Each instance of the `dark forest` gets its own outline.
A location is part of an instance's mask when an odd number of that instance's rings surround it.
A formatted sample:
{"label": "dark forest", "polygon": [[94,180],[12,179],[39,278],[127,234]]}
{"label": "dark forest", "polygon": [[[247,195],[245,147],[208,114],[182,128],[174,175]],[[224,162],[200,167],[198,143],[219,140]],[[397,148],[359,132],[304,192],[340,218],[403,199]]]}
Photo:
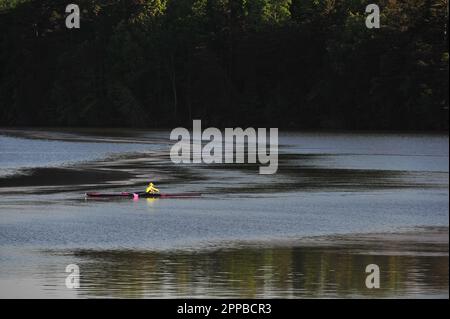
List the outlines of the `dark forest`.
{"label": "dark forest", "polygon": [[[67,1],[0,1],[0,126],[68,126],[165,128],[192,123],[192,119],[201,119],[205,125],[220,127],[241,126],[267,126],[291,129],[404,130],[448,130],[448,1],[434,0],[383,1],[338,0],[77,0],[81,13],[81,28],[68,30],[65,25]],[[366,17],[365,6],[370,3],[378,4],[381,11],[381,29],[368,29],[365,24]]]}

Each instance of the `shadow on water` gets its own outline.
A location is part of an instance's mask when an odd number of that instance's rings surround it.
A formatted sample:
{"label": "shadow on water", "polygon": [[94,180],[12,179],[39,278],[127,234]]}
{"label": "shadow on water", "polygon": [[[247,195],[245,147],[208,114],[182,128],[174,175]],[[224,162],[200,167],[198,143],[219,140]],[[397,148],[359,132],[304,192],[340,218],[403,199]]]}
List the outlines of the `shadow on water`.
{"label": "shadow on water", "polygon": [[[140,143],[144,145],[139,151],[116,153],[100,159],[90,160],[54,167],[37,167],[21,168],[13,174],[0,176],[0,193],[5,194],[20,194],[26,189],[27,194],[33,194],[70,192],[83,193],[91,190],[114,189],[134,187],[142,189],[150,178],[163,188],[167,186],[187,188],[194,185],[195,191],[216,194],[293,192],[304,191],[365,191],[385,189],[401,189],[448,188],[448,171],[440,171],[443,159],[426,155],[437,154],[445,159],[445,150],[430,150],[422,144],[420,138],[408,137],[415,143],[420,146],[419,150],[404,149],[408,143],[397,136],[377,137],[354,135],[343,137],[336,134],[324,137],[316,136],[317,140],[311,141],[310,135],[301,135],[293,138],[288,135],[281,139],[277,174],[266,176],[258,174],[259,168],[268,164],[174,164],[169,156],[170,145],[174,143],[168,139],[168,132],[158,131],[118,130],[92,130],[86,129],[74,132],[66,131],[24,130],[2,130],[0,133],[20,137],[50,140],[61,144],[60,148],[53,146],[52,151],[59,151],[70,146],[57,141],[90,142],[78,145],[80,151],[96,153],[101,145],[112,143],[111,150],[117,149],[117,143]],[[27,144],[32,155],[38,156],[41,151],[40,147],[32,144]],[[371,140],[374,145],[373,149],[366,146]],[[245,148],[245,158],[248,158],[248,148]],[[19,143],[15,140],[4,143]],[[13,148],[21,156],[26,156]],[[417,154],[426,154],[417,158]],[[393,141],[390,146],[387,141]],[[446,138],[441,138],[440,143]]]}
{"label": "shadow on water", "polygon": [[43,167],[22,169],[19,174],[0,177],[0,191],[4,194],[22,193],[25,186],[30,194],[73,192],[84,192],[95,189],[134,187],[144,188],[150,176],[157,176],[158,185],[165,187],[176,184],[202,183],[200,191],[211,194],[258,193],[309,191],[361,191],[387,189],[428,188],[448,188],[447,173],[435,172],[411,172],[391,170],[353,169],[316,167],[312,162],[320,155],[296,155],[288,154],[280,155],[279,168],[276,175],[266,176],[257,174],[259,164],[204,164],[196,165],[192,164],[176,165],[171,162],[168,154],[160,152],[149,152],[147,153],[125,154],[91,162],[85,162],[78,166],[64,167]]}

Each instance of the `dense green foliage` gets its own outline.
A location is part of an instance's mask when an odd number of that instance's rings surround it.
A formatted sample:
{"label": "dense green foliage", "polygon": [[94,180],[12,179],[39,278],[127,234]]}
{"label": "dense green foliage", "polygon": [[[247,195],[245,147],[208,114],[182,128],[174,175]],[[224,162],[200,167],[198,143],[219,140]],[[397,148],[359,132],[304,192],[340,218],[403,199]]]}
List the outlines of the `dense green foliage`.
{"label": "dense green foliage", "polygon": [[52,0],[0,0],[0,125],[109,126],[169,127],[188,123],[193,119],[202,119],[206,125],[222,126],[274,126],[286,128],[407,129],[448,129],[448,0],[383,0],[376,2],[381,8],[381,29],[365,28],[365,6],[373,1],[349,0],[77,0],[81,10],[81,29],[65,28],[65,6],[71,2]]}

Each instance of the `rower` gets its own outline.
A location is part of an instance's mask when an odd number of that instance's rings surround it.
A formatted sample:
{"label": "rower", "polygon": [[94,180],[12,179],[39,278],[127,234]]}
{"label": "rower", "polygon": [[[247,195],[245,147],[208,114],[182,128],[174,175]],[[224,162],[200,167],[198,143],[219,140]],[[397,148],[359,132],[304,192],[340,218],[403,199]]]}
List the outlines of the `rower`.
{"label": "rower", "polygon": [[150,182],[146,189],[146,193],[154,194],[159,193],[159,189],[156,188],[152,182]]}

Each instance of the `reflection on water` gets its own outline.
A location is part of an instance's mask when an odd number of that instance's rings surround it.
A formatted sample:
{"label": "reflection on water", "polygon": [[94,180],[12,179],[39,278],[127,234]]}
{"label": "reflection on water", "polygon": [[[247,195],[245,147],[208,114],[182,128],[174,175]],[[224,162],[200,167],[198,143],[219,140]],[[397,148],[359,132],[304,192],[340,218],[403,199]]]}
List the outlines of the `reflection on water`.
{"label": "reflection on water", "polygon": [[[358,253],[349,246],[306,247],[244,248],[197,252],[190,251],[170,252],[106,251],[96,251],[82,250],[63,255],[77,262],[81,269],[81,287],[78,291],[79,297],[124,297],[128,298],[149,297],[288,297],[363,297],[378,298],[407,296],[412,297],[431,296],[448,298],[448,254],[382,254]],[[373,263],[379,265],[381,272],[381,289],[369,289],[365,287],[365,266]],[[51,282],[51,275],[44,280]],[[445,245],[441,247],[444,251],[448,249]]]}

